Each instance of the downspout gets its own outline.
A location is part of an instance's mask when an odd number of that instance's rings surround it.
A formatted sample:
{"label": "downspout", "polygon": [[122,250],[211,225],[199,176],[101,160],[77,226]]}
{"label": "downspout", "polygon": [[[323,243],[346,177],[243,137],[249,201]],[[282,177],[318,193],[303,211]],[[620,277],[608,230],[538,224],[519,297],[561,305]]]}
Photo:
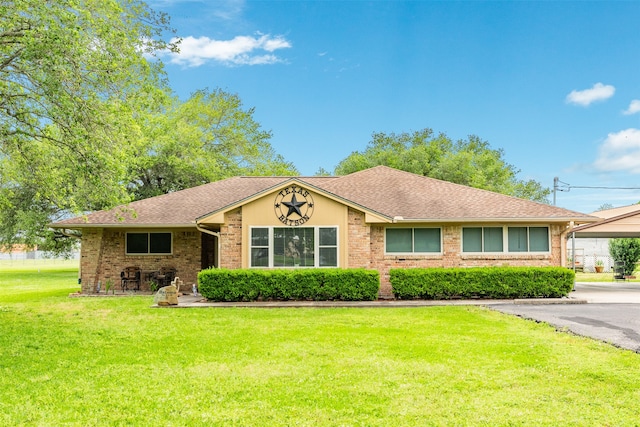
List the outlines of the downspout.
{"label": "downspout", "polygon": [[568,237],[568,233],[571,233],[572,244],[571,247],[571,264],[570,268],[574,271],[574,278],[573,291],[575,291],[575,270],[576,272],[575,263],[575,232],[572,230],[576,227],[574,221],[570,221],[569,226],[562,234],[561,242],[563,243],[564,247],[561,254],[562,260],[561,264],[565,267],[566,253],[566,241]]}
{"label": "downspout", "polygon": [[217,242],[217,249],[216,253],[217,257],[216,264],[219,269],[220,265],[220,232],[216,232],[206,229],[202,227],[197,223],[196,224],[196,229],[201,232],[204,233],[211,235],[217,238],[216,240]]}
{"label": "downspout", "polygon": [[568,227],[562,232],[560,236],[561,238],[561,266],[567,266],[566,263],[567,246],[568,234],[573,230],[574,226],[574,221],[570,221]]}

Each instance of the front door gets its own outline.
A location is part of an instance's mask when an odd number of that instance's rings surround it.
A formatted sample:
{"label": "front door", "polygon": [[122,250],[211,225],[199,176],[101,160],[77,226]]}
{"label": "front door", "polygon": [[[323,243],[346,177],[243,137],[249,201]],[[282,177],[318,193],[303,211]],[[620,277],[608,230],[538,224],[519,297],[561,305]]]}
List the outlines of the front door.
{"label": "front door", "polygon": [[201,268],[205,269],[213,267],[218,267],[218,237],[205,233],[201,233],[201,245],[202,249],[201,258],[202,263]]}

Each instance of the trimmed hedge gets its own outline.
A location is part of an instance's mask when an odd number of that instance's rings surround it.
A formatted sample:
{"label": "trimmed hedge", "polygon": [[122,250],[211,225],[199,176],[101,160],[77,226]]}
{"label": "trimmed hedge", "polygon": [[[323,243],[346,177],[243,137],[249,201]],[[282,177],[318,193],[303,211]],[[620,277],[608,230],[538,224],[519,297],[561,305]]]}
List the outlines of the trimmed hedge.
{"label": "trimmed hedge", "polygon": [[492,299],[537,298],[556,298],[566,296],[573,289],[575,274],[572,270],[560,267],[480,267],[476,268],[437,268],[391,269],[390,274],[390,280],[396,299],[423,299],[434,300],[483,298]]}
{"label": "trimmed hedge", "polygon": [[330,300],[361,301],[377,299],[380,285],[379,273],[375,270],[355,269],[289,269],[273,270],[241,269],[208,269],[200,271],[198,275],[198,282],[199,292],[208,299],[214,301],[299,300]]}

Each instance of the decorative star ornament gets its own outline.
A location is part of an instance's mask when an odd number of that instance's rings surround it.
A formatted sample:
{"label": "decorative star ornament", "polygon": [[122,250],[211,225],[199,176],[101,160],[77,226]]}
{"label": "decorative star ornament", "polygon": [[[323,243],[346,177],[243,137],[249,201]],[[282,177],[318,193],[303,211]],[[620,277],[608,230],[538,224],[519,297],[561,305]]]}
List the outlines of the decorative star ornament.
{"label": "decorative star ornament", "polygon": [[292,197],[290,202],[283,201],[282,204],[283,204],[288,207],[288,212],[286,216],[288,218],[291,214],[295,212],[296,213],[301,217],[303,216],[301,211],[300,208],[306,204],[308,203],[305,201],[297,201],[295,193]]}
{"label": "decorative star ornament", "polygon": [[274,203],[274,211],[279,221],[288,226],[299,226],[309,221],[313,213],[315,207],[313,197],[309,191],[299,186],[292,184],[292,185],[279,191],[276,195]]}

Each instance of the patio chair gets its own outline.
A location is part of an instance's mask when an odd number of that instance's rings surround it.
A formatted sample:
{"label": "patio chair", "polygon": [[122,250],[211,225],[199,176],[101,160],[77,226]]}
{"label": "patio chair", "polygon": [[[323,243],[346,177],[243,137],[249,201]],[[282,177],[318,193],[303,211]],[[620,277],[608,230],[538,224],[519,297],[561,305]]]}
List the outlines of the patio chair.
{"label": "patio chair", "polygon": [[136,291],[140,289],[141,279],[141,271],[139,267],[126,267],[121,273],[121,283],[122,291],[127,291],[132,285],[132,289]]}
{"label": "patio chair", "polygon": [[168,286],[174,279],[176,275],[176,269],[172,267],[161,267],[159,271],[155,274],[155,279],[160,287]]}

